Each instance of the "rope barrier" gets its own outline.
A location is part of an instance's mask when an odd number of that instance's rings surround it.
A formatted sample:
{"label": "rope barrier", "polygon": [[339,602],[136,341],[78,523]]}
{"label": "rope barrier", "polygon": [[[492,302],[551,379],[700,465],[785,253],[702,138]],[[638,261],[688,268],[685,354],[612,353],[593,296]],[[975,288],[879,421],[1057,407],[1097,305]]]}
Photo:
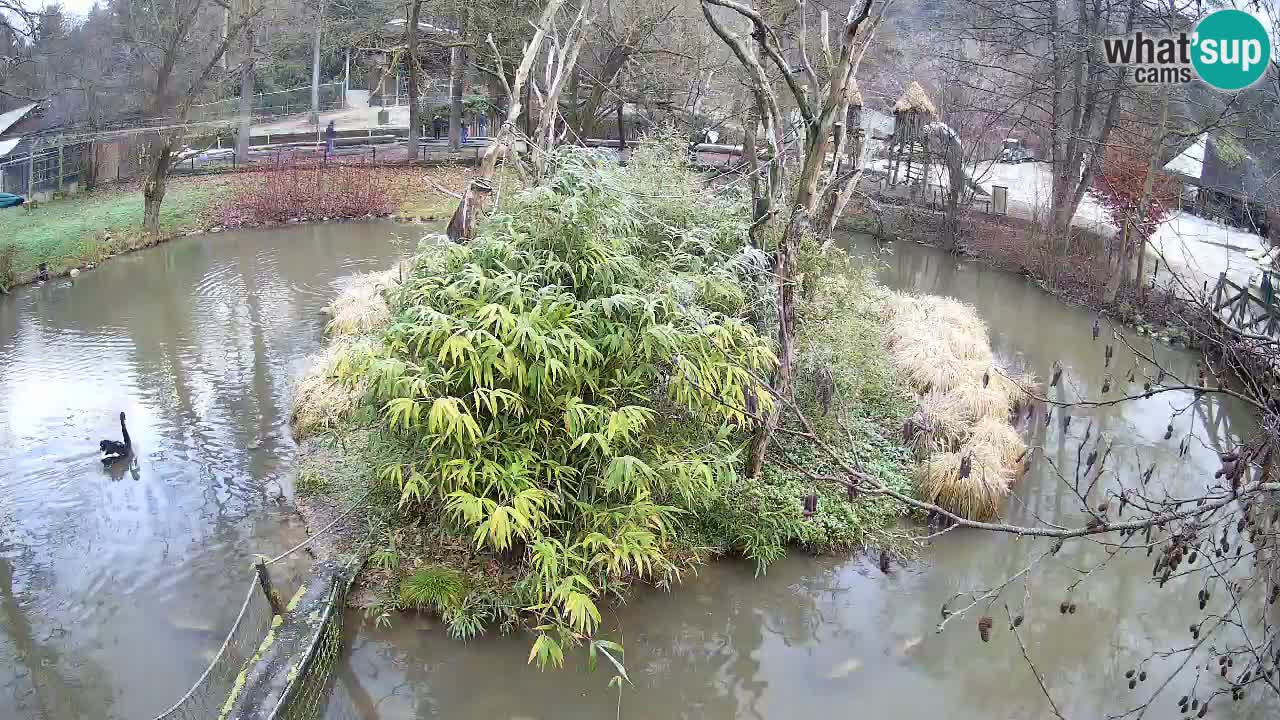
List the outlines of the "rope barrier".
{"label": "rope barrier", "polygon": [[232,638],[243,620],[253,599],[257,586],[252,580],[249,584],[249,589],[241,608],[231,628],[228,632],[220,648],[202,674],[193,684],[186,694],[170,707],[155,718],[155,720],[164,720],[174,713],[196,693],[222,658],[230,645]]}
{"label": "rope barrier", "polygon": [[331,530],[337,523],[358,508],[372,493],[373,490],[371,487],[360,499],[345,511],[336,517],[322,529],[302,541],[279,555],[266,561],[264,565],[270,565],[286,557],[292,553],[314,541],[317,538]]}
{"label": "rope barrier", "polygon": [[[260,591],[256,575],[251,575],[246,596],[236,617],[228,631],[219,649],[200,676],[185,694],[166,710],[155,717],[154,720],[167,720],[180,711],[206,684],[215,670],[226,656],[237,633],[243,624],[255,597]],[[370,488],[361,498],[327,524],[322,529],[275,557],[265,561],[263,565],[269,565],[283,559],[329,532],[341,521],[357,509],[371,496],[374,489]]]}

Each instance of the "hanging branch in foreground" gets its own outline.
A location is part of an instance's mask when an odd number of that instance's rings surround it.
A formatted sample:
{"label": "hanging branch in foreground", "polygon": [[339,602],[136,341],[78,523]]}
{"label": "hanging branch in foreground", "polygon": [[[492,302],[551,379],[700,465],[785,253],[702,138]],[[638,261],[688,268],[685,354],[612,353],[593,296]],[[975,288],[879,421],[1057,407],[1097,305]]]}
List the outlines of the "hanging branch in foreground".
{"label": "hanging branch in foreground", "polygon": [[[1194,690],[1178,700],[1183,714],[1203,717],[1209,704],[1244,700],[1253,692],[1266,691],[1270,702],[1280,700],[1280,631],[1273,612],[1280,607],[1280,494],[1280,430],[1275,403],[1256,385],[1239,390],[1209,385],[1209,373],[1202,367],[1197,382],[1183,381],[1119,332],[1113,334],[1152,370],[1144,379],[1133,371],[1131,383],[1144,382],[1144,392],[1112,399],[1055,400],[1032,392],[1047,419],[1056,408],[1065,434],[1072,418],[1066,410],[1114,405],[1176,391],[1193,397],[1186,408],[1174,408],[1175,417],[1212,393],[1233,398],[1260,414],[1260,428],[1253,436],[1238,441],[1223,436],[1217,471],[1199,489],[1187,493],[1185,480],[1170,488],[1156,474],[1156,464],[1128,476],[1109,470],[1118,460],[1109,437],[1088,424],[1082,438],[1073,438],[1075,469],[1062,469],[1038,447],[1049,472],[1075,501],[1071,522],[1036,517],[1036,524],[975,521],[889,488],[824,439],[796,401],[758,376],[754,378],[775,400],[789,422],[780,423],[776,431],[802,439],[817,449],[838,472],[821,475],[795,463],[790,466],[816,483],[832,483],[848,489],[851,503],[867,496],[887,496],[911,510],[950,526],[1049,540],[1024,566],[988,587],[957,593],[942,605],[938,633],[955,619],[977,614],[979,640],[986,641],[1001,630],[990,617],[1012,588],[1055,561],[1073,572],[1074,578],[1043,612],[1072,615],[1089,609],[1072,598],[1081,587],[1121,558],[1152,563],[1148,582],[1157,590],[1187,593],[1201,616],[1188,626],[1188,644],[1151,651],[1125,671],[1123,681],[1133,692],[1156,673],[1143,702],[1110,718],[1142,717],[1183,671],[1197,672]],[[1066,717],[1051,691],[1051,680],[1039,671],[1017,629],[1027,614],[1035,612],[1028,589],[1016,617],[1004,599],[1009,626],[1055,717]],[[1060,554],[1069,541],[1085,541],[1103,549],[1106,555],[1078,568]],[[1055,362],[1051,386],[1066,389],[1061,365]],[[760,425],[766,418],[745,408],[736,408]],[[1099,351],[1112,356],[1110,344],[1098,343]],[[1170,670],[1156,660],[1176,663]]]}

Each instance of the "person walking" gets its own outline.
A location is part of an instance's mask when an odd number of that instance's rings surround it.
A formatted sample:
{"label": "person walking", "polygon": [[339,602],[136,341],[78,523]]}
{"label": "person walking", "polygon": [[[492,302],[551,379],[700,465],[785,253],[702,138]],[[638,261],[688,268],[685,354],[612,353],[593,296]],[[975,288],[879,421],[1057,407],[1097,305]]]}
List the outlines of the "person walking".
{"label": "person walking", "polygon": [[335,121],[330,120],[325,131],[325,159],[327,160],[333,155],[335,146],[336,132]]}

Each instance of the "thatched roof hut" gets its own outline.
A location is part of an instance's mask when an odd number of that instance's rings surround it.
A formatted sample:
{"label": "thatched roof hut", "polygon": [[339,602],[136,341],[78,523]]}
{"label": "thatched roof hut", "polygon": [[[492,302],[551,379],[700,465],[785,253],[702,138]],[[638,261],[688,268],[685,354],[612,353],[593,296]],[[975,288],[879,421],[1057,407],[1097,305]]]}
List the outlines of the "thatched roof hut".
{"label": "thatched roof hut", "polygon": [[932,118],[937,116],[937,109],[930,100],[921,85],[917,82],[913,81],[894,105],[894,111],[895,115],[907,113],[920,113]]}
{"label": "thatched roof hut", "polygon": [[845,123],[846,131],[850,133],[862,134],[862,125],[863,97],[855,81],[848,90],[848,97],[849,101]]}

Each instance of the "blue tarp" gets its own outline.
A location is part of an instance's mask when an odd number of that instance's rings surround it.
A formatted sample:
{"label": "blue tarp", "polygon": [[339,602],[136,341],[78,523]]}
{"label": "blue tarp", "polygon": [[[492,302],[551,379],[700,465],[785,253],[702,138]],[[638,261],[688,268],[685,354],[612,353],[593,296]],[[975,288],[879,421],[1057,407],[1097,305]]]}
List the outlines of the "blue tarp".
{"label": "blue tarp", "polygon": [[24,199],[23,197],[7,193],[0,193],[0,208],[6,208],[18,206],[24,204]]}

